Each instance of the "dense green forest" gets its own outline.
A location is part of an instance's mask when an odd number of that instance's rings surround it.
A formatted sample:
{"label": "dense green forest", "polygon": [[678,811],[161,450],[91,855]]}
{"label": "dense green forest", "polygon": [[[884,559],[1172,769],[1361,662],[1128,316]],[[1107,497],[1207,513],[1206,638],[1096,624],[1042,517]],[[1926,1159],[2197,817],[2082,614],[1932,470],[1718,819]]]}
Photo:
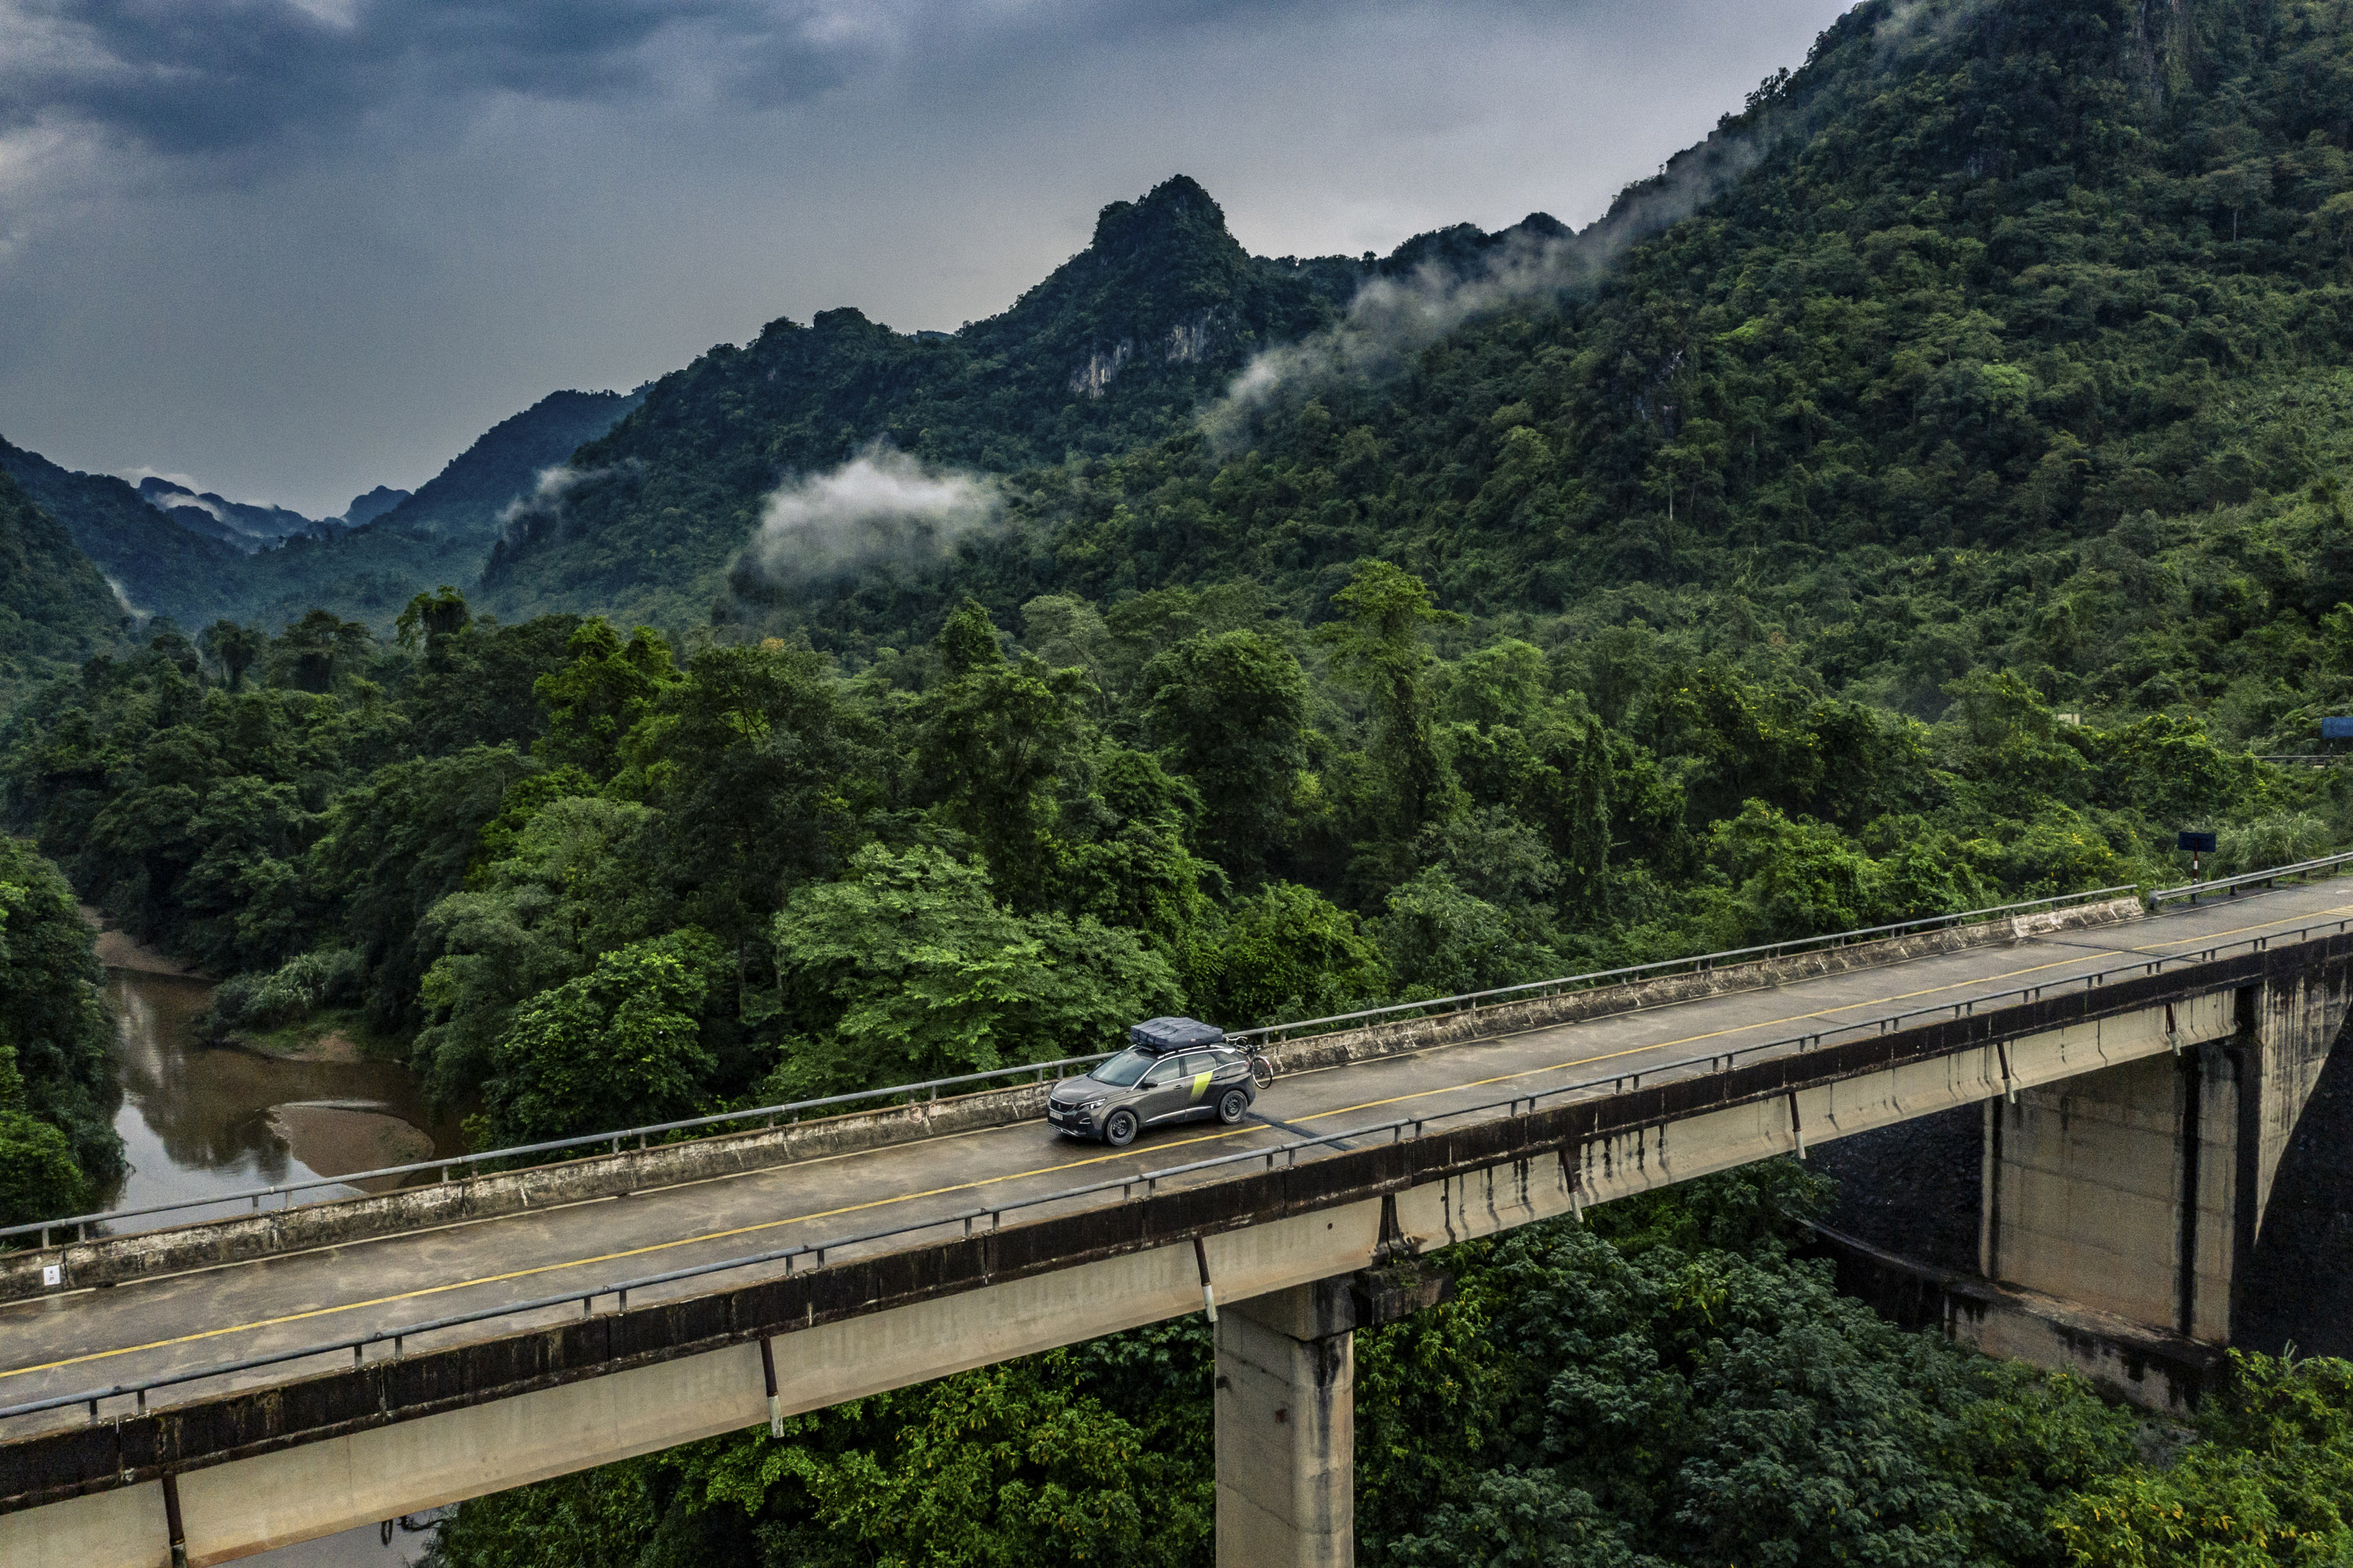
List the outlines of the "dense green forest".
{"label": "dense green forest", "polygon": [[[222,1033],[361,1013],[488,1145],[1092,1050],[1137,1015],[1178,1010],[1235,1026],[2179,874],[2177,831],[2218,831],[2221,870],[2294,860],[2353,840],[2353,790],[2342,771],[2276,765],[2353,703],[2353,5],[2342,0],[1873,0],[1590,232],[1448,230],[1380,260],[1254,260],[1190,180],[1105,209],[1092,247],[1005,314],[952,334],[896,334],[849,311],[771,328],[667,378],[512,518],[480,589],[418,594],[398,575],[252,623],[164,620],[25,694],[0,725],[0,815],[111,916],[221,978],[210,1027]],[[2072,1386],[1900,1333],[1836,1295],[1788,1228],[1823,1192],[1778,1167],[1461,1254],[1459,1302],[1366,1340],[1360,1442],[1366,1562],[1404,1564],[2339,1562],[2349,1552],[2346,1366],[2246,1359],[2193,1433],[2137,1425]],[[1208,1528],[1204,1335],[1180,1323],[805,1417],[784,1444],[740,1437],[468,1506],[440,1547],[458,1563],[1201,1562]],[[0,1038],[0,1200],[57,1213],[108,1178],[85,953],[62,882],[12,847],[2,939],[37,928],[47,1034]],[[900,460],[973,517],[941,546],[799,572],[746,546],[781,480]],[[1392,342],[1400,290],[1457,325]]]}
{"label": "dense green forest", "polygon": [[320,611],[268,640],[225,621],[192,640],[159,622],[137,655],[96,660],[17,705],[0,740],[5,810],[108,915],[220,976],[224,1029],[307,996],[414,1039],[413,1063],[445,1100],[484,1097],[485,1136],[517,1141],[719,1107],[1081,1053],[1138,1015],[1181,1009],[1235,1026],[2101,885],[2168,879],[2178,825],[2217,827],[2227,863],[2272,863],[2337,842],[2347,802],[2332,771],[2279,768],[2224,746],[2194,714],[2152,713],[2115,726],[2063,721],[2019,673],[1982,670],[1951,683],[1951,711],[1934,726],[1825,692],[1769,641],[1730,650],[1708,630],[1642,629],[1546,647],[1436,609],[1419,579],[1378,560],[1359,566],[1318,628],[1275,617],[1252,588],[1155,590],[1109,608],[1049,596],[1026,605],[1018,641],[968,600],[923,644],[850,668],[797,641],[704,644],[681,662],[658,632],[568,617],[478,622],[455,592],[415,600],[392,646]]}
{"label": "dense green forest", "polygon": [[0,469],[0,706],[35,682],[66,670],[98,652],[117,650],[128,618],[102,576],[74,546],[69,535]]}

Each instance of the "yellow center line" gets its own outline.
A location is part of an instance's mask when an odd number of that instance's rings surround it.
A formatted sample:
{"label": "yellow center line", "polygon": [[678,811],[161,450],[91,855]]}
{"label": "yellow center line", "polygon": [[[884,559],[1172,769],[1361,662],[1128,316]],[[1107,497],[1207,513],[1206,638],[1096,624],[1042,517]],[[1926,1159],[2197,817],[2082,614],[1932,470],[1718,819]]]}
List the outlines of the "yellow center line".
{"label": "yellow center line", "polygon": [[[237,1324],[2,1371],[0,1379],[64,1368],[132,1353],[158,1350],[453,1291],[612,1262],[796,1224],[1071,1170],[1131,1157],[1127,1150],[1039,1168],[680,1238],[599,1255],[460,1280]],[[1155,1145],[1158,1150],[1230,1138],[1249,1129],[1240,1128]],[[952,1215],[935,1223],[951,1224]]]}
{"label": "yellow center line", "polygon": [[[1045,1175],[1054,1174],[1131,1157],[1122,1150],[914,1192],[906,1193],[566,1261],[461,1280],[2,1371],[0,1380],[173,1347],[449,1292],[616,1261]],[[1297,1121],[1323,1119],[1705,1041],[1985,984],[2083,962],[2079,956],[1970,980],[1636,1046],[1618,1051],[1308,1114]],[[2327,916],[2353,913],[2352,903],[2306,916],[2263,922],[2188,938],[2115,950],[2126,953],[2220,942],[2232,937],[2273,927],[2320,924]],[[1155,1145],[1159,1150],[1227,1139],[1251,1129],[1233,1128]]]}
{"label": "yellow center line", "polygon": [[[2080,956],[1954,983],[1859,1001],[1854,1003],[1642,1044],[1617,1051],[1343,1107],[1294,1118],[1305,1122],[1384,1107],[1470,1088],[1491,1086],[1531,1076],[1590,1065],[1628,1056],[1813,1020],[1831,1018],[1840,1013],[1969,988],[2084,962]],[[2152,953],[2165,948],[2216,943],[2231,937],[2272,927],[2319,924],[2327,916],[2353,914],[2353,904],[2345,904],[2312,915],[2259,923],[2194,938],[2112,950],[2120,953]]]}

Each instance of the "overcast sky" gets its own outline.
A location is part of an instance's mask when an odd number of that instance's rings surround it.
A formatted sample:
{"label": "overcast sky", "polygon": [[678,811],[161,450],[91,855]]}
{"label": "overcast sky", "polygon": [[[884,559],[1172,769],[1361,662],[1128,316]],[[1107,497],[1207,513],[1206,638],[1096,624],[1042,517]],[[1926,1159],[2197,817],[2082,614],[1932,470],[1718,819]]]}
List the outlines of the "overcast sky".
{"label": "overcast sky", "polygon": [[945,328],[996,313],[1087,241],[1097,208],[1183,171],[1207,185],[1244,245],[1261,255],[1382,252],[1417,231],[1466,220],[1494,228],[1539,209],[1581,226],[1781,65],[1796,65],[1843,0],[1277,1],[864,0],[0,0],[0,435],[79,469],[180,475],[227,494],[330,515],[375,483],[414,488],[491,424],[558,387],[628,387],[775,319],[849,303],[900,329]]}

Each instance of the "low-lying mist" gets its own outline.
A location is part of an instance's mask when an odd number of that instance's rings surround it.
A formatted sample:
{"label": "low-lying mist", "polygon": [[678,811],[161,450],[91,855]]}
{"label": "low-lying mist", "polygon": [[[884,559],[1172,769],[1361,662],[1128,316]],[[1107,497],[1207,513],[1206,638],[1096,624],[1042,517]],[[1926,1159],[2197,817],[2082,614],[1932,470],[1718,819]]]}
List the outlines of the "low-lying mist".
{"label": "low-lying mist", "polygon": [[997,482],[985,476],[932,466],[891,448],[876,446],[834,470],[789,481],[768,497],[759,528],[745,547],[742,562],[774,582],[832,577],[876,564],[918,566],[943,558],[961,537],[997,523],[1003,503]]}
{"label": "low-lying mist", "polygon": [[1550,302],[1591,286],[1633,246],[1685,218],[1754,167],[1775,139],[1769,120],[1763,128],[1720,132],[1665,166],[1657,177],[1627,189],[1601,219],[1573,234],[1547,238],[1517,232],[1474,269],[1462,272],[1434,262],[1404,276],[1377,277],[1359,289],[1342,321],[1304,339],[1269,349],[1255,356],[1202,417],[1203,427],[1221,450],[1242,445],[1254,414],[1284,399],[1312,396],[1325,387],[1387,376],[1472,318],[1499,310]]}

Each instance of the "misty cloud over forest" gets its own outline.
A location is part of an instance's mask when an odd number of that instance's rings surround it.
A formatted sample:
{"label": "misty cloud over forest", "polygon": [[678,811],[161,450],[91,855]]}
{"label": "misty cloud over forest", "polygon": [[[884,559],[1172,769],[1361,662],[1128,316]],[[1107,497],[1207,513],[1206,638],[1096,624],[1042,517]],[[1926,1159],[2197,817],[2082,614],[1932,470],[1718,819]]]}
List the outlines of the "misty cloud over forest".
{"label": "misty cloud over forest", "polygon": [[775,581],[824,578],[878,565],[919,566],[943,558],[961,538],[998,521],[1002,502],[997,485],[986,477],[927,465],[902,452],[880,446],[829,471],[789,482],[768,497],[758,531],[745,547],[744,560]]}

